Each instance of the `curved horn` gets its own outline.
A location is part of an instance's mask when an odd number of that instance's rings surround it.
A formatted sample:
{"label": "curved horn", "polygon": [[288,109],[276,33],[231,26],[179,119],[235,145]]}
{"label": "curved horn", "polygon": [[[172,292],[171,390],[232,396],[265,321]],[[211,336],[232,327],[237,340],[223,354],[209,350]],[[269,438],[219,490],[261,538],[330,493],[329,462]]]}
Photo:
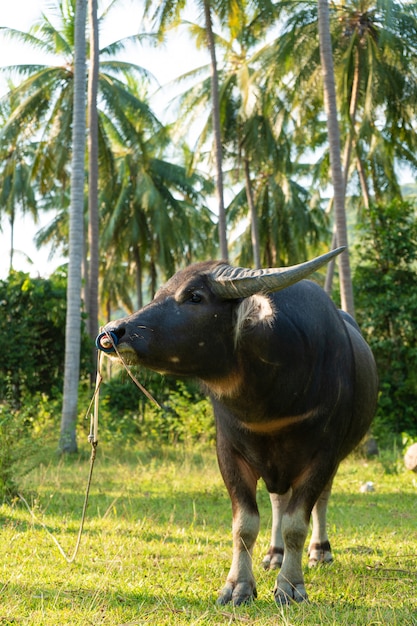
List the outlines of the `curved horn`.
{"label": "curved horn", "polygon": [[283,289],[305,278],[327,263],[346,249],[345,247],[340,247],[316,258],[300,264],[288,267],[251,270],[252,269],[238,268],[225,264],[220,265],[208,275],[212,290],[220,297],[230,299],[248,297],[257,293],[269,293]]}

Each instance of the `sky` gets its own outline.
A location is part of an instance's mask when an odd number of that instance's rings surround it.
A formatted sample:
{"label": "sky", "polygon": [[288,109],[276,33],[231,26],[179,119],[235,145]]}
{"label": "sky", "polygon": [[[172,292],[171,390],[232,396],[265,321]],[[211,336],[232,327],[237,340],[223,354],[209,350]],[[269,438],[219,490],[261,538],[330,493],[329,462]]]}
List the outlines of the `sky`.
{"label": "sky", "polygon": [[[192,48],[184,31],[176,31],[171,35],[168,43],[155,48],[136,46],[130,48],[123,59],[139,64],[153,73],[162,87],[178,76],[193,68],[208,63],[206,56]],[[37,250],[33,242],[33,237],[40,227],[46,225],[53,217],[46,215],[35,225],[30,217],[18,218],[15,228],[15,238],[14,269],[28,272],[33,276],[46,277],[65,261],[59,257],[50,258],[50,248]],[[124,37],[145,31],[142,22],[142,8],[144,3],[140,0],[118,0],[117,6],[113,9],[104,22],[100,37],[101,46]],[[54,0],[0,0],[0,26],[6,26],[27,32],[43,11],[51,16],[50,7],[55,5]],[[39,56],[34,56],[33,49],[11,41],[0,34],[0,66],[37,62],[44,63],[48,60]],[[6,219],[0,222],[0,279],[7,278],[9,267],[10,239],[10,229]],[[153,108],[158,116],[162,117],[172,93],[163,89],[155,98]],[[6,84],[0,75],[0,97],[6,92]],[[99,6],[107,6],[107,2],[99,2]],[[194,19],[190,14],[189,19]]]}

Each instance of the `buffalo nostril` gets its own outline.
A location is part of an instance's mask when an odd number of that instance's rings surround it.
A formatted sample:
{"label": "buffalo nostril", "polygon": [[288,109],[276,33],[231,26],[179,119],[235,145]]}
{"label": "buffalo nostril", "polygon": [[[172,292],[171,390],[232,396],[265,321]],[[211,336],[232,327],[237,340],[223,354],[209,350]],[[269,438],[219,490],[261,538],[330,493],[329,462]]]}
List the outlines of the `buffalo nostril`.
{"label": "buffalo nostril", "polygon": [[118,343],[118,338],[115,332],[111,331],[106,331],[99,334],[96,339],[96,347],[100,350],[106,353],[110,353],[115,351],[115,347]]}
{"label": "buffalo nostril", "polygon": [[116,336],[118,341],[125,335],[126,330],[124,326],[120,326],[116,328],[114,328],[111,332],[111,334]]}

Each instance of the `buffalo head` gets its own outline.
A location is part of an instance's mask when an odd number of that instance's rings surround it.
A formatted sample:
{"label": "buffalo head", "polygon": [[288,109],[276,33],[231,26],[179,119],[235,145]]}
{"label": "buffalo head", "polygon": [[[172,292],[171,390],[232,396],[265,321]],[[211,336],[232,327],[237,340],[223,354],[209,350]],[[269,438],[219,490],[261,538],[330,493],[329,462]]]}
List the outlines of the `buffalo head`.
{"label": "buffalo head", "polygon": [[233,371],[236,357],[234,348],[243,330],[249,330],[251,325],[271,322],[275,313],[273,305],[265,295],[285,288],[307,277],[342,252],[345,248],[339,248],[304,263],[285,268],[255,270],[233,267],[222,262],[211,261],[196,263],[178,272],[159,289],[151,303],[132,315],[108,324],[97,340],[97,347],[117,359],[117,355],[108,337],[110,333],[126,363],[133,365],[140,364],[157,372],[198,378],[208,383],[221,379]]}

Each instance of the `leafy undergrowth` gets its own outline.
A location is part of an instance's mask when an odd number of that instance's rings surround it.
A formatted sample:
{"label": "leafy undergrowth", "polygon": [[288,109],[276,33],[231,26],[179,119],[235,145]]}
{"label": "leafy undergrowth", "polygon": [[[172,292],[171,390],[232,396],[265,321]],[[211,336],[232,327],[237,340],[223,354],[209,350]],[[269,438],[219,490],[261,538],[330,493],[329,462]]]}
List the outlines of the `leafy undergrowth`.
{"label": "leafy undergrowth", "polygon": [[[264,571],[260,563],[268,546],[271,521],[268,494],[260,485],[259,498],[262,523],[254,558],[258,590],[258,601],[243,607],[217,607],[214,601],[227,573],[231,555],[231,520],[230,503],[217,468],[214,450],[186,451],[180,447],[151,451],[141,449],[113,450],[99,445],[83,539],[75,563],[67,564],[40,522],[44,523],[67,553],[72,553],[76,542],[88,470],[88,451],[73,459],[57,459],[51,451],[48,461],[27,476],[21,490],[37,519],[32,517],[21,500],[0,507],[1,540],[0,545],[0,625],[17,624],[50,626],[133,625],[152,624],[156,626],[188,624],[331,625],[417,625],[417,477],[394,464],[388,469],[379,461],[348,460],[341,467],[335,482],[329,513],[329,526],[335,560],[332,565],[304,571],[310,603],[282,608],[276,606],[273,599],[274,573]],[[375,483],[375,492],[360,493],[360,486],[367,481]]]}

